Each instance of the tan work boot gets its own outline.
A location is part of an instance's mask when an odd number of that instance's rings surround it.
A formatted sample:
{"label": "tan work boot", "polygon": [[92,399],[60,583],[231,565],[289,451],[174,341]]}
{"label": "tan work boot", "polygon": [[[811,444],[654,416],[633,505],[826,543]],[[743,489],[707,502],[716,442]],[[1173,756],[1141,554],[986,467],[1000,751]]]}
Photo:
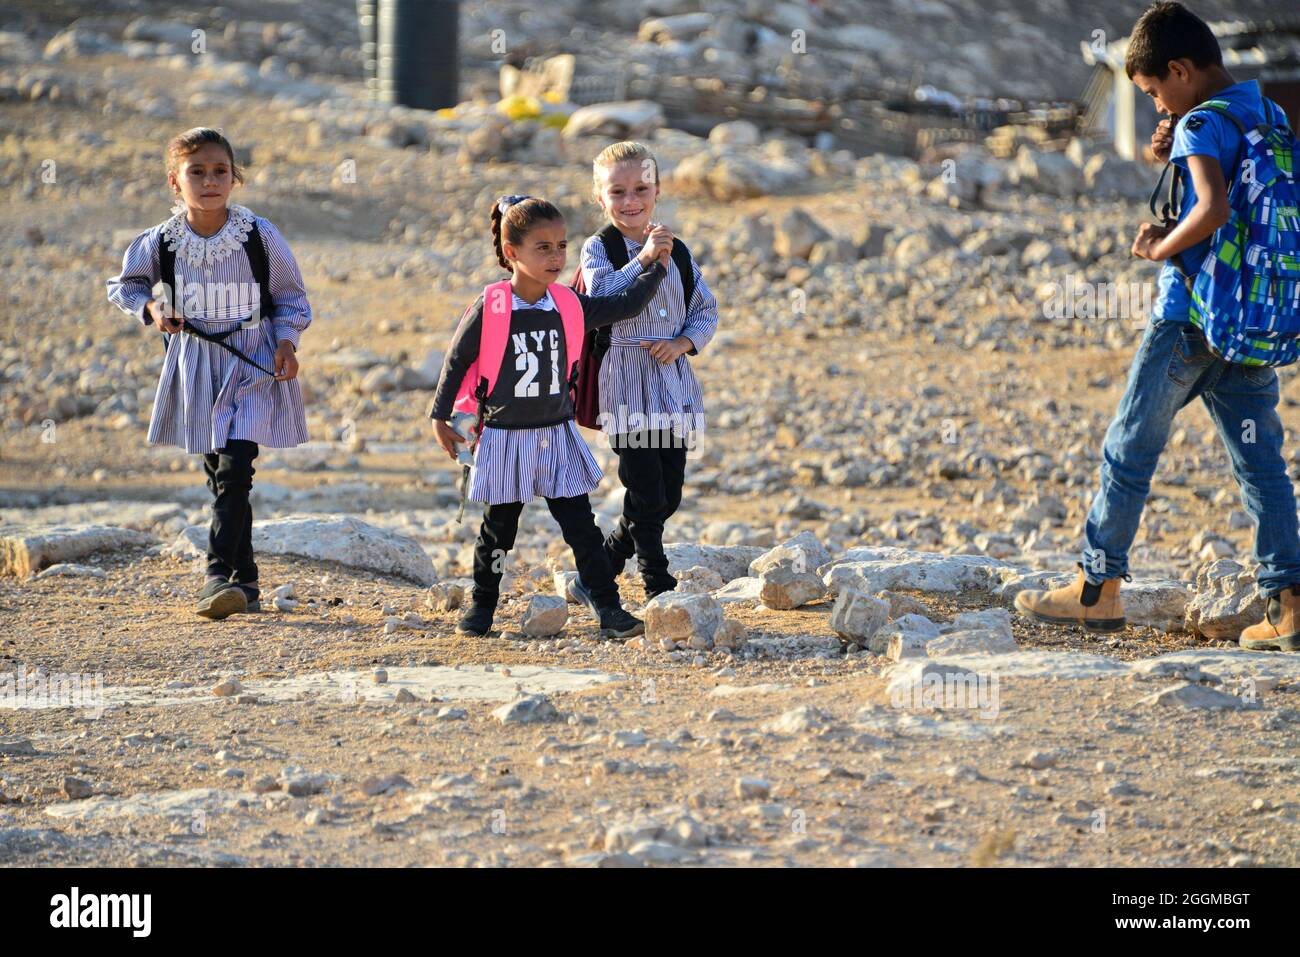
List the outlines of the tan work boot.
{"label": "tan work boot", "polygon": [[1070,585],[1050,590],[1027,590],[1016,594],[1015,605],[1018,612],[1037,621],[1059,625],[1080,625],[1089,631],[1110,632],[1122,630],[1126,625],[1121,597],[1119,578],[1107,580],[1100,585],[1090,585],[1081,568],[1076,580]]}
{"label": "tan work boot", "polygon": [[1247,628],[1240,634],[1239,643],[1241,648],[1252,650],[1276,650],[1293,652],[1300,651],[1300,585],[1292,585],[1266,600],[1265,620]]}

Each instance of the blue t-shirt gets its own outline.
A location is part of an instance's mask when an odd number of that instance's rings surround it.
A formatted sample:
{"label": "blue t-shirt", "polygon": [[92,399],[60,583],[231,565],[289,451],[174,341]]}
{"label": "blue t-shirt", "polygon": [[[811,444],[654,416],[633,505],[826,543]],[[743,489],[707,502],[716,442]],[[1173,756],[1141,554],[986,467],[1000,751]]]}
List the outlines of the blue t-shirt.
{"label": "blue t-shirt", "polygon": [[[1218,158],[1229,190],[1237,172],[1235,166],[1242,143],[1241,134],[1230,119],[1212,111],[1206,110],[1184,115],[1176,125],[1170,160],[1182,170],[1182,194],[1179,222],[1187,216],[1196,203],[1196,193],[1188,171],[1187,156],[1206,155]],[[1171,261],[1165,261],[1159,274],[1157,296],[1152,313],[1154,319],[1184,322],[1189,321],[1190,298],[1183,275]],[[1239,117],[1245,112],[1262,120],[1286,123],[1285,112],[1261,95],[1257,81],[1249,80],[1231,86],[1215,94],[1211,99],[1229,101]],[[1194,277],[1210,247],[1211,237],[1184,251],[1181,256],[1184,267]]]}

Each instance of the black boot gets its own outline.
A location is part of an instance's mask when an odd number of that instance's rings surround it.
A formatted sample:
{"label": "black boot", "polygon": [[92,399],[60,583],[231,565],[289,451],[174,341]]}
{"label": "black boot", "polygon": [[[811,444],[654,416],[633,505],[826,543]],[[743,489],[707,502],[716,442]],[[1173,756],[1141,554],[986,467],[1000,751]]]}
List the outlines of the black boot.
{"label": "black boot", "polygon": [[260,598],[260,588],[256,581],[250,582],[237,582],[237,587],[244,591],[247,601],[246,611],[252,613],[256,613],[261,611]]}
{"label": "black boot", "polygon": [[460,634],[469,635],[477,637],[484,637],[488,635],[492,626],[495,609],[495,605],[490,605],[474,601],[461,617],[456,630]]}
{"label": "black boot", "polygon": [[222,620],[234,614],[241,613],[247,610],[247,598],[243,590],[231,583],[218,577],[210,577],[205,583],[199,594],[199,599],[195,609],[196,613],[203,617],[213,620]]}
{"label": "black boot", "polygon": [[643,634],[645,629],[643,621],[630,614],[619,605],[599,609],[600,637],[622,641]]}

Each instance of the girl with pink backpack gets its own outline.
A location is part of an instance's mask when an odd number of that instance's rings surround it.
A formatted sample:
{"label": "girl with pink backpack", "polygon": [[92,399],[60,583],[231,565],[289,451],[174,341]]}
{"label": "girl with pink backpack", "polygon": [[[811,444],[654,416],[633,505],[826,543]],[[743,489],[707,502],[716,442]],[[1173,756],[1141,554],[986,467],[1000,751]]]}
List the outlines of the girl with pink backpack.
{"label": "girl with pink backpack", "polygon": [[560,282],[567,251],[565,220],[557,208],[543,199],[510,195],[495,202],[490,216],[497,259],[512,278],[489,285],[463,315],[444,361],[431,412],[438,443],[455,460],[462,437],[449,419],[474,416],[468,439],[474,456],[466,495],[486,504],[474,555],[472,603],[459,621],[458,633],[484,637],[491,629],[506,555],[513,546],[523,505],[537,496],[544,497],[574,555],[578,576],[575,591],[597,615],[602,637],[624,639],[643,633],[643,623],[622,608],[614,575],[588,497],[603,475],[575,425],[573,395],[585,332],[639,314],[651,300],[666,272],[662,259],[653,261],[621,295],[589,298]]}

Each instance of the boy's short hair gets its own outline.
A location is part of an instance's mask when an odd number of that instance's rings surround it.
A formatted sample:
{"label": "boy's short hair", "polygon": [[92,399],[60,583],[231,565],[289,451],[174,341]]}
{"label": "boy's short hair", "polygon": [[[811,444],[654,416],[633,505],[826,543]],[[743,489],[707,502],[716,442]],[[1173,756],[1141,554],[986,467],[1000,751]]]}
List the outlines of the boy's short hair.
{"label": "boy's short hair", "polygon": [[1163,80],[1168,74],[1168,63],[1173,60],[1187,58],[1199,69],[1222,65],[1222,54],[1217,40],[1208,24],[1178,2],[1157,2],[1148,7],[1135,24],[1127,46],[1125,66],[1127,75],[1131,80],[1137,73]]}

